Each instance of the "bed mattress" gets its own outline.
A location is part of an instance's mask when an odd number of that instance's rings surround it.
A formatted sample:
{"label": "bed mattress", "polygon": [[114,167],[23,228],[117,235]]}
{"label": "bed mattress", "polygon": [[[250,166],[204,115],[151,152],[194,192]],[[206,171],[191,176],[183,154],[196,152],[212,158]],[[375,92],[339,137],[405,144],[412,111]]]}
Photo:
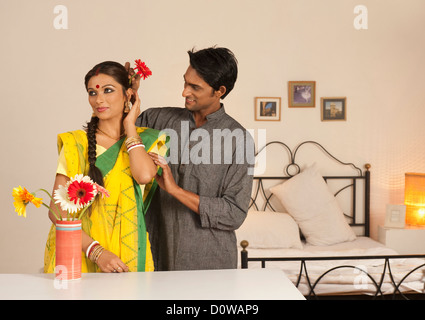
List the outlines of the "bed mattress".
{"label": "bed mattress", "polygon": [[[316,295],[355,294],[375,294],[377,290],[376,285],[371,278],[379,284],[385,267],[385,259],[359,260],[311,261],[306,261],[306,269],[312,286]],[[368,256],[397,255],[397,252],[368,237],[358,237],[353,241],[345,242],[329,246],[312,246],[303,242],[303,249],[267,249],[247,248],[249,258],[260,257],[305,257]],[[423,259],[408,258],[410,259],[389,259],[390,266],[394,281],[397,285],[404,276],[412,270],[425,263]],[[280,268],[295,285],[297,283],[301,265],[300,261],[266,261],[266,268]],[[403,292],[424,292],[424,268],[419,268],[404,280],[399,289]],[[394,285],[391,280],[387,266],[381,290],[382,294],[389,294],[394,292]],[[304,272],[298,287],[303,295],[309,295],[311,290]],[[254,261],[248,263],[248,268],[261,268],[261,262]],[[336,266],[345,266],[331,271],[321,278],[316,286],[315,282],[325,273]]]}

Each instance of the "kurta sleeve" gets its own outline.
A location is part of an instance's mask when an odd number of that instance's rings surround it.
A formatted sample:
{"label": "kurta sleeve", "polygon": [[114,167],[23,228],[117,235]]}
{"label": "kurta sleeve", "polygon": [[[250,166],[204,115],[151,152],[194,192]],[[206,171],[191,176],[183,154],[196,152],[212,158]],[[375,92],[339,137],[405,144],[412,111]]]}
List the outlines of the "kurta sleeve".
{"label": "kurta sleeve", "polygon": [[227,186],[221,197],[214,197],[200,196],[199,210],[201,223],[202,228],[213,228],[223,230],[235,230],[239,228],[246,218],[252,189],[252,175],[248,174],[248,165],[232,165],[226,177],[226,181],[225,183]]}
{"label": "kurta sleeve", "polygon": [[[200,201],[199,208],[201,224],[202,228],[214,228],[222,230],[228,230],[232,231],[238,229],[242,224],[246,217],[251,197],[253,178],[254,154],[254,143],[250,134],[246,132],[245,139],[247,139],[245,152],[244,163],[238,164],[237,158],[234,153],[232,164],[229,166],[222,165],[222,170],[224,170],[225,179],[221,194],[215,197],[205,196],[200,195]],[[213,181],[215,177],[220,177],[222,176],[211,172],[211,178]],[[216,171],[216,168],[211,169]]]}

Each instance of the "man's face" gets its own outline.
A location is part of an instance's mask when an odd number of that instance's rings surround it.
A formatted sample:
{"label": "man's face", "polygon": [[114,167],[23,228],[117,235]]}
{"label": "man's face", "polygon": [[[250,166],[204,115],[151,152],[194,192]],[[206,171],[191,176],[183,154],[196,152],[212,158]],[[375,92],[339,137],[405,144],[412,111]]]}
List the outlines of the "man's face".
{"label": "man's face", "polygon": [[182,95],[185,99],[185,106],[188,110],[196,112],[199,111],[207,112],[208,113],[216,111],[220,105],[220,99],[221,95],[220,92],[216,91],[199,76],[195,69],[194,70],[190,65],[184,75],[184,89]]}

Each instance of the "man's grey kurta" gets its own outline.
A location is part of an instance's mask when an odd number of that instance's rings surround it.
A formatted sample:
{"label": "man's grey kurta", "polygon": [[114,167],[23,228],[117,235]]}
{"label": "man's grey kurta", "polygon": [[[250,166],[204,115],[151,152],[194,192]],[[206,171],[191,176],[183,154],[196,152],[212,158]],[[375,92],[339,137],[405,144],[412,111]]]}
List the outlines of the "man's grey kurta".
{"label": "man's grey kurta", "polygon": [[191,112],[184,108],[154,108],[144,111],[137,121],[137,125],[166,131],[170,137],[170,153],[168,163],[176,183],[184,189],[200,195],[199,214],[192,211],[162,189],[158,189],[146,216],[146,221],[150,238],[155,267],[157,271],[174,270],[227,269],[237,267],[237,247],[235,233],[246,217],[251,194],[254,157],[254,147],[252,138],[240,124],[227,114],[222,106],[218,111],[207,116],[207,122],[197,129]]}

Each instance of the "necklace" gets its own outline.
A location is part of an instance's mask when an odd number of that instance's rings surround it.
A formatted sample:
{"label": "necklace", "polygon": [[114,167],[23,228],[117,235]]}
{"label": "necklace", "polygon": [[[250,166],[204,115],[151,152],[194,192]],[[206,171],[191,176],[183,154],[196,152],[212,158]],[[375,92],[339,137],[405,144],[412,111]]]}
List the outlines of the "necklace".
{"label": "necklace", "polygon": [[105,132],[103,131],[99,128],[97,128],[97,130],[105,135],[110,138],[114,140],[119,140],[126,135],[124,134],[126,133],[123,133],[117,138],[111,136]]}

